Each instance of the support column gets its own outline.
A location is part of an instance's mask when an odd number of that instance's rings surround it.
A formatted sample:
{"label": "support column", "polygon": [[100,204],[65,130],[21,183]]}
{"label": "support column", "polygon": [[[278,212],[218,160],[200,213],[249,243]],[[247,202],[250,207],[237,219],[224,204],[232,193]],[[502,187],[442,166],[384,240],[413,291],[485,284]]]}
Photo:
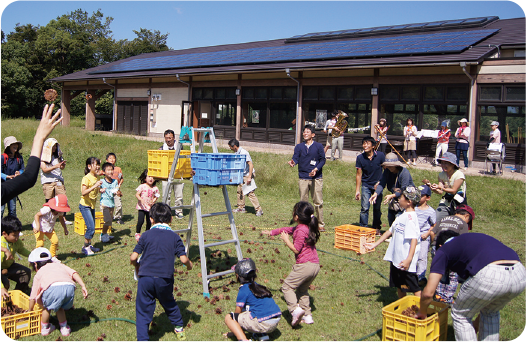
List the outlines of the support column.
{"label": "support column", "polygon": [[88,131],[94,131],[95,129],[95,96],[94,92],[92,92],[88,91],[86,97],[86,118],[85,129]]}
{"label": "support column", "polygon": [[296,144],[299,144],[302,140],[302,128],[304,125],[303,121],[302,108],[302,86],[301,82],[302,76],[302,72],[298,72],[298,78],[297,93],[298,91],[297,98],[297,106],[296,127],[296,135],[295,140]]}
{"label": "support column", "polygon": [[71,95],[69,90],[65,90],[62,87],[61,92],[61,112],[62,120],[61,125],[67,127],[71,126],[70,125],[71,105]]}
{"label": "support column", "polygon": [[242,75],[238,73],[237,90],[239,91],[239,95],[236,96],[237,103],[236,108],[236,131],[235,136],[238,141],[240,140],[240,132],[243,122],[242,111],[242,107],[241,98],[242,100],[241,93],[241,85]]}
{"label": "support column", "polygon": [[[371,124],[370,122],[371,130],[371,136],[374,136],[375,131],[374,126],[378,123],[379,113],[379,95],[372,95],[371,119]],[[378,89],[379,85],[378,78],[379,80],[379,70],[380,69],[376,68],[374,70],[373,83],[372,87]]]}
{"label": "support column", "polygon": [[477,66],[471,66],[469,71],[473,78],[470,91],[471,96],[469,100],[469,107],[468,120],[470,125],[471,131],[469,139],[468,165],[471,166],[475,155],[475,143],[476,133],[479,129],[480,122],[476,121],[477,115],[477,98],[478,94],[477,77]]}

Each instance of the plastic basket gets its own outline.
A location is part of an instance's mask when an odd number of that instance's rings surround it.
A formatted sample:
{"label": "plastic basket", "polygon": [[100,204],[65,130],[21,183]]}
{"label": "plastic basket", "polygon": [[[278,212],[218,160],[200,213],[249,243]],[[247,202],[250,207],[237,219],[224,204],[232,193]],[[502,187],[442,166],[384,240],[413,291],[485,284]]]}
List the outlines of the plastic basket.
{"label": "plastic basket", "polygon": [[193,180],[195,184],[215,186],[218,185],[235,185],[243,183],[243,176],[245,165],[246,156],[242,155],[225,153],[191,153],[191,165],[195,173]]}
{"label": "plastic basket", "polygon": [[[148,175],[158,179],[168,179],[175,155],[175,150],[148,150]],[[174,178],[188,178],[193,177],[191,173],[192,169],[191,163],[189,158],[179,158],[177,164],[174,174]],[[191,154],[191,152],[187,150],[181,150],[179,156],[187,156]]]}
{"label": "plastic basket", "polygon": [[[7,336],[12,339],[16,339],[41,333],[41,323],[42,309],[36,304],[34,311],[8,316],[2,316],[1,321],[2,328]],[[25,310],[29,310],[29,296],[18,290],[13,290],[9,292],[12,303],[17,306]],[[7,303],[7,300],[2,300],[2,307],[6,307]]]}
{"label": "plastic basket", "polygon": [[193,179],[193,182],[196,184],[216,186],[217,185],[235,185],[243,183],[243,170],[213,170],[199,169],[195,169],[196,174]]}
{"label": "plastic basket", "polygon": [[382,337],[382,341],[443,341],[447,340],[448,304],[436,302],[431,302],[427,311],[428,317],[423,320],[409,317],[402,314],[404,310],[413,305],[420,306],[420,297],[414,296],[406,296],[386,306],[382,309],[383,322]]}
{"label": "plastic basket", "polygon": [[[74,214],[74,231],[78,234],[84,236],[85,233],[87,228],[81,213],[79,212]],[[99,234],[102,233],[103,226],[104,224],[103,213],[101,212],[96,212],[95,215],[95,234]],[[110,227],[107,232],[109,235],[111,232],[111,227]]]}
{"label": "plastic basket", "polygon": [[346,224],[341,226],[335,227],[335,248],[355,251],[356,252],[362,254],[374,251],[374,249],[370,250],[365,249],[364,244],[367,243],[374,243],[375,241],[376,229],[369,228]]}

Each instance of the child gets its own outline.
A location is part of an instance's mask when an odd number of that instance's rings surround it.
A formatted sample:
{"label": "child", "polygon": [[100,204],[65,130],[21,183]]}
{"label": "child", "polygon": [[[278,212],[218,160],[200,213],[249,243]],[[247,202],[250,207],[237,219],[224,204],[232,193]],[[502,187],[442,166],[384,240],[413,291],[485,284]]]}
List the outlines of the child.
{"label": "child", "polygon": [[58,216],[65,233],[63,234],[68,235],[69,233],[65,222],[64,213],[68,212],[71,210],[68,204],[68,200],[66,195],[60,194],[46,202],[41,209],[35,214],[33,223],[32,225],[36,240],[36,248],[44,246],[44,235],[51,241],[50,254],[56,262],[56,252],[58,248],[58,238],[54,228]]}
{"label": "child", "polygon": [[66,165],[66,161],[62,157],[62,152],[56,139],[50,138],[44,142],[40,166],[41,170],[41,181],[46,203],[52,198],[59,194],[66,194],[62,172]]}
{"label": "child", "polygon": [[136,208],[138,211],[138,221],[136,226],[136,230],[135,239],[139,241],[141,229],[146,216],[146,230],[150,229],[151,225],[149,213],[150,208],[155,202],[160,195],[159,189],[155,186],[157,182],[155,179],[147,174],[148,170],[145,169],[138,179],[141,184],[139,186],[136,190],[136,197],[138,201]]}
{"label": "child", "polygon": [[416,266],[420,249],[420,233],[417,216],[414,208],[420,201],[421,196],[419,190],[412,186],[405,188],[400,197],[399,204],[405,211],[396,218],[389,230],[384,233],[375,243],[364,243],[365,248],[369,249],[373,249],[385,240],[392,236],[392,237],[383,260],[390,261],[390,278],[389,282],[391,287],[396,287],[399,298],[405,297],[406,292],[413,292],[415,296],[420,296],[421,292],[418,283],[418,278],[416,272]]}
{"label": "child", "polygon": [[413,119],[409,118],[406,121],[406,125],[403,132],[405,137],[404,144],[404,148],[403,150],[407,152],[407,161],[409,165],[410,162],[414,165],[416,165],[417,156],[416,153],[417,146],[416,145],[417,127],[413,125]]}
{"label": "child", "polygon": [[450,129],[448,129],[448,120],[446,120],[441,123],[441,129],[438,134],[436,150],[435,158],[434,163],[435,166],[438,165],[438,159],[442,154],[442,156],[447,152],[449,143],[449,140],[451,133]]}
{"label": "child", "polygon": [[[120,189],[123,182],[123,177],[122,170],[119,166],[115,166],[116,162],[116,155],[111,152],[106,155],[106,162],[113,164],[114,169],[112,178],[117,181]],[[122,193],[120,195],[114,196],[114,201],[115,205],[114,207],[113,220],[116,220],[120,225],[125,224],[122,220],[122,203],[121,199]]]}
{"label": "child", "polygon": [[[498,130],[499,124],[500,123],[496,121],[492,121],[490,125],[491,126],[491,130],[489,134],[489,143],[500,144],[501,142],[501,133],[499,129]],[[496,174],[496,163],[492,163],[492,174]]]}
{"label": "child", "polygon": [[[178,234],[172,231],[169,225],[172,219],[170,206],[163,203],[155,203],[150,210],[151,215],[150,220],[154,225],[141,236],[130,257],[131,263],[135,268],[139,278],[136,301],[136,321],[137,341],[144,341],[149,340],[148,329],[154,313],[157,299],[163,307],[167,316],[175,328],[176,337],[180,340],[187,340],[183,326],[183,319],[173,295],[174,281],[173,273],[174,269],[174,256],[179,258],[189,271],[194,266],[186,254],[184,244]],[[136,261],[141,254],[140,264]]]}
{"label": "child", "polygon": [[379,151],[385,154],[387,145],[387,141],[386,134],[389,128],[386,124],[386,119],[384,118],[380,118],[379,121],[379,125],[375,125],[376,133],[377,134],[376,141],[378,145],[377,151]]}
{"label": "child", "polygon": [[87,228],[84,236],[85,240],[82,252],[87,255],[92,255],[100,250],[91,245],[91,241],[95,233],[95,206],[97,197],[102,181],[98,179],[98,175],[100,168],[100,160],[95,157],[89,157],[86,161],[86,166],[84,171],[85,175],[82,180],[81,187],[81,198],[79,208]]}
{"label": "child", "polygon": [[23,242],[19,239],[19,235],[22,229],[22,224],[18,218],[9,215],[1,220],[2,231],[1,244],[1,271],[2,295],[4,295],[10,286],[9,280],[11,279],[17,283],[15,289],[23,292],[29,295],[29,284],[31,277],[31,269],[14,262],[14,256],[16,252],[26,257],[30,255],[30,251],[25,248]]}
{"label": "child", "polygon": [[247,258],[238,262],[233,268],[235,272],[237,281],[241,284],[236,301],[236,305],[235,312],[228,314],[225,318],[225,322],[227,326],[234,334],[238,340],[247,340],[244,330],[251,332],[254,338],[261,340],[268,340],[268,334],[275,330],[281,318],[281,311],[272,297],[272,293],[265,287],[255,282],[256,274],[256,265],[252,259]]}
{"label": "child", "polygon": [[33,280],[33,284],[30,296],[29,307],[29,311],[32,311],[37,302],[43,306],[42,315],[42,319],[41,336],[47,336],[56,329],[54,325],[49,323],[50,315],[50,311],[54,310],[56,313],[62,336],[70,336],[71,330],[67,323],[65,311],[71,309],[73,306],[75,287],[75,281],[81,286],[84,299],[88,297],[88,292],[81,278],[77,272],[64,264],[52,262],[50,251],[43,247],[39,247],[32,251],[28,258],[28,260],[36,274]]}
{"label": "child", "polygon": [[[9,136],[4,139],[4,152],[1,158],[1,181],[4,182],[16,177],[24,172],[24,163],[22,155],[20,153],[23,144],[13,136]],[[8,210],[8,215],[16,217],[16,196],[9,201],[7,202]],[[1,205],[1,215],[3,216],[5,208],[5,205]]]}
{"label": "child", "polygon": [[[263,234],[270,235],[279,235],[286,245],[295,255],[296,263],[293,267],[292,271],[285,280],[281,289],[292,317],[291,325],[296,326],[305,314],[304,323],[309,324],[314,324],[311,312],[308,290],[310,285],[316,277],[320,268],[319,261],[315,245],[319,239],[320,234],[318,226],[318,220],[314,213],[314,207],[308,202],[301,201],[294,206],[293,213],[293,220],[299,224],[295,227],[287,227],[275,229],[271,231],[263,231]],[[289,239],[288,234],[293,235],[293,243]]]}
{"label": "child", "polygon": [[100,204],[103,215],[104,222],[100,240],[105,243],[110,241],[114,237],[107,234],[109,228],[111,230],[112,225],[115,203],[114,199],[122,195],[119,189],[118,181],[112,178],[114,172],[114,168],[112,163],[107,162],[102,165],[102,170],[105,176],[102,182],[100,189],[101,195]]}
{"label": "child", "polygon": [[436,213],[434,209],[426,203],[431,199],[431,189],[426,184],[418,187],[421,194],[421,198],[419,203],[415,210],[418,220],[421,237],[420,248],[420,252],[418,257],[416,273],[419,281],[419,285],[423,288],[427,282],[425,275],[427,268],[429,246],[431,238],[430,237],[431,232],[436,222]]}

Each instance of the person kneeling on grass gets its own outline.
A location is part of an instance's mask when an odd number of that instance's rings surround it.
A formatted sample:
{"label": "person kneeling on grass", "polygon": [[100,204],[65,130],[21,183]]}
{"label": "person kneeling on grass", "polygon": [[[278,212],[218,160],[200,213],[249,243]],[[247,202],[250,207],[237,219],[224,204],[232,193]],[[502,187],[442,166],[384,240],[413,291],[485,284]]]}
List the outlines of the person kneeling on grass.
{"label": "person kneeling on grass", "polygon": [[[135,267],[138,277],[138,285],[136,301],[136,328],[138,341],[145,341],[149,340],[148,328],[153,318],[157,299],[158,299],[170,321],[174,326],[174,331],[178,340],[187,340],[183,326],[183,319],[173,295],[174,281],[174,256],[179,257],[182,263],[191,271],[193,265],[191,260],[187,257],[184,244],[178,234],[172,231],[168,224],[172,221],[171,208],[165,203],[154,203],[149,210],[150,214],[151,228],[142,234],[130,257],[131,264]],[[136,261],[141,254],[140,264]]]}
{"label": "person kneeling on grass", "polygon": [[41,335],[46,336],[56,329],[54,325],[49,322],[51,309],[55,311],[58,319],[62,336],[70,336],[71,330],[67,323],[65,311],[71,309],[73,305],[75,289],[75,281],[81,286],[84,299],[88,297],[88,292],[81,278],[77,272],[64,264],[53,262],[50,251],[43,247],[39,247],[31,252],[28,259],[34,271],[37,272],[33,280],[33,284],[30,296],[29,307],[29,311],[32,311],[37,302],[43,306]]}
{"label": "person kneeling on grass", "polygon": [[400,205],[405,211],[396,218],[389,230],[384,233],[375,243],[365,243],[364,247],[369,250],[373,249],[388,238],[392,237],[383,260],[390,261],[390,275],[389,286],[397,288],[398,298],[406,297],[406,292],[413,292],[416,296],[420,296],[421,291],[418,282],[418,277],[416,273],[417,264],[420,248],[420,231],[417,216],[415,210],[415,206],[419,203],[421,196],[420,191],[412,186],[405,188],[400,197]]}
{"label": "person kneeling on grass", "polygon": [[256,274],[256,265],[252,259],[247,258],[238,262],[233,268],[235,272],[237,281],[241,284],[236,301],[236,308],[234,312],[229,314],[225,317],[225,322],[228,327],[234,334],[238,340],[247,340],[246,336],[243,329],[252,333],[254,339],[263,340],[269,340],[268,334],[275,330],[281,318],[281,311],[272,297],[272,293],[265,287],[255,282]]}

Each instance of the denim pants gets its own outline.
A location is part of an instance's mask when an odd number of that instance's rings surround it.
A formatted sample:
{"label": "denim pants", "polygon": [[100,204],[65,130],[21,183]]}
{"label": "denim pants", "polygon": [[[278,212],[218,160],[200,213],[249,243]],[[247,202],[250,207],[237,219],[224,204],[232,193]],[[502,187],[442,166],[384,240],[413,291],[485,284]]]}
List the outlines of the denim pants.
{"label": "denim pants", "polygon": [[79,204],[79,209],[81,213],[85,223],[86,227],[86,231],[84,236],[86,240],[91,240],[93,237],[95,233],[95,210],[88,206],[84,206]]}
{"label": "denim pants", "polygon": [[[368,225],[369,210],[371,205],[368,201],[374,192],[374,189],[362,186],[361,197],[360,223],[360,225],[364,227]],[[379,194],[376,199],[376,201],[373,205],[373,218],[372,227],[377,229],[381,229],[381,206],[383,194]]]}
{"label": "denim pants", "polygon": [[8,211],[8,215],[16,217],[16,203],[17,197],[15,197],[7,202],[7,203],[1,206],[1,216],[3,217],[5,209],[6,204],[7,205]]}

